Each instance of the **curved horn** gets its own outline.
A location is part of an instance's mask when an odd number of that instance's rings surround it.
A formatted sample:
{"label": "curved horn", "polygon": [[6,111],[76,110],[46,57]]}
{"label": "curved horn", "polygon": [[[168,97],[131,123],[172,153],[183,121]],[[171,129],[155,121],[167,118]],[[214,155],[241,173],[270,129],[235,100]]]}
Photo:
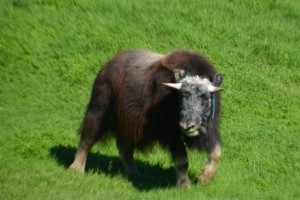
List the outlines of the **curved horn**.
{"label": "curved horn", "polygon": [[182,86],[182,83],[161,83],[164,85],[172,88],[177,89],[179,90]]}
{"label": "curved horn", "polygon": [[220,87],[210,86],[209,88],[208,86],[208,91],[211,92],[216,92],[221,91],[224,89]]}

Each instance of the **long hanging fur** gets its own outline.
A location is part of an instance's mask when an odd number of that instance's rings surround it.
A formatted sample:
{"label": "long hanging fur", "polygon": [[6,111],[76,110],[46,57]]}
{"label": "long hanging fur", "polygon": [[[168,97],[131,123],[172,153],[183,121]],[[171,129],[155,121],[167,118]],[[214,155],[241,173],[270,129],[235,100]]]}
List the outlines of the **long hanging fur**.
{"label": "long hanging fur", "polygon": [[[175,162],[178,178],[178,184],[188,184],[187,171],[188,166],[184,141],[187,145],[206,151],[212,155],[219,155],[219,147],[220,139],[217,124],[220,111],[220,95],[218,91],[215,95],[214,116],[209,123],[208,134],[190,138],[182,138],[179,123],[180,113],[180,104],[178,91],[162,84],[163,83],[176,83],[173,71],[175,69],[180,69],[185,71],[189,75],[196,75],[206,78],[217,86],[220,85],[222,77],[216,78],[217,73],[212,64],[201,55],[191,51],[183,50],[176,51],[167,55],[163,55],[147,50],[127,50],[118,54],[105,64],[99,72],[94,83],[89,103],[80,130],[80,142],[76,156],[71,168],[84,170],[86,155],[95,142],[99,140],[106,134],[113,134],[116,138],[121,158],[129,171],[135,171],[135,167],[131,164],[133,159],[133,153],[134,149],[141,149],[156,141],[169,149]],[[206,172],[200,179],[206,181],[205,175],[213,177],[215,172]]]}

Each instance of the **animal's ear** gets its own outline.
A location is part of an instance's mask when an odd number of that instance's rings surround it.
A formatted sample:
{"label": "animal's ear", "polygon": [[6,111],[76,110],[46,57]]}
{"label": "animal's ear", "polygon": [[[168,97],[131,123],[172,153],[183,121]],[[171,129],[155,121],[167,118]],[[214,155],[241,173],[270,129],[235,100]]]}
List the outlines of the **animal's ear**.
{"label": "animal's ear", "polygon": [[174,69],[173,71],[175,78],[176,81],[178,81],[183,78],[184,78],[185,74],[185,71],[183,70],[178,69]]}
{"label": "animal's ear", "polygon": [[215,76],[213,78],[213,84],[216,86],[220,86],[224,77],[224,74],[215,74]]}

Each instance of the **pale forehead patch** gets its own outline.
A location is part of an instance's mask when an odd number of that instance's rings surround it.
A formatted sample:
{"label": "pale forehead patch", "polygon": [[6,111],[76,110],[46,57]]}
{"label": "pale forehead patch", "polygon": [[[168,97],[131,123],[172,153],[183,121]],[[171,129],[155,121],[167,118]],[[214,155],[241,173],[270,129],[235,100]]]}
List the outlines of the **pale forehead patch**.
{"label": "pale forehead patch", "polygon": [[182,79],[180,81],[181,83],[185,83],[184,82],[189,84],[200,85],[206,86],[210,85],[214,85],[206,78],[202,78],[197,75],[195,76],[186,76]]}
{"label": "pale forehead patch", "polygon": [[197,85],[201,87],[201,88],[206,90],[209,91],[213,90],[214,87],[212,83],[206,78],[202,78],[197,75],[195,76],[186,76],[182,79],[180,81],[181,83],[185,83],[193,85]]}

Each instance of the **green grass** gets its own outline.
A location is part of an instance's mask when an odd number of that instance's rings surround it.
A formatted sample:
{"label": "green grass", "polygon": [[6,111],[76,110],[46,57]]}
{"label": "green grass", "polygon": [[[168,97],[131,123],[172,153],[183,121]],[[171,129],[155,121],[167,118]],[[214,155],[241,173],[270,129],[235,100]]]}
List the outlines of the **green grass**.
{"label": "green grass", "polygon": [[[259,0],[247,1],[230,0],[226,1],[164,0],[155,0],[151,1],[115,0],[86,1],[82,0],[2,0],[0,11],[0,199],[180,199],[300,199],[300,111],[300,58],[299,53],[300,31],[300,2],[296,0],[284,1]],[[94,146],[87,162],[87,175],[81,175],[67,169],[73,158],[78,141],[76,132],[81,121],[90,93],[94,78],[100,67],[115,53],[125,48],[147,48],[164,53],[180,48],[186,48],[201,52],[213,62],[219,71],[226,75],[224,83],[222,120],[220,126],[223,142],[223,155],[217,176],[213,182],[204,186],[193,182],[191,190],[175,189],[175,175],[168,153],[157,146],[144,153],[137,153],[137,161],[142,177],[137,179],[128,179],[123,175],[121,163],[113,140]],[[191,181],[195,180],[207,157],[194,151],[189,151]]]}

